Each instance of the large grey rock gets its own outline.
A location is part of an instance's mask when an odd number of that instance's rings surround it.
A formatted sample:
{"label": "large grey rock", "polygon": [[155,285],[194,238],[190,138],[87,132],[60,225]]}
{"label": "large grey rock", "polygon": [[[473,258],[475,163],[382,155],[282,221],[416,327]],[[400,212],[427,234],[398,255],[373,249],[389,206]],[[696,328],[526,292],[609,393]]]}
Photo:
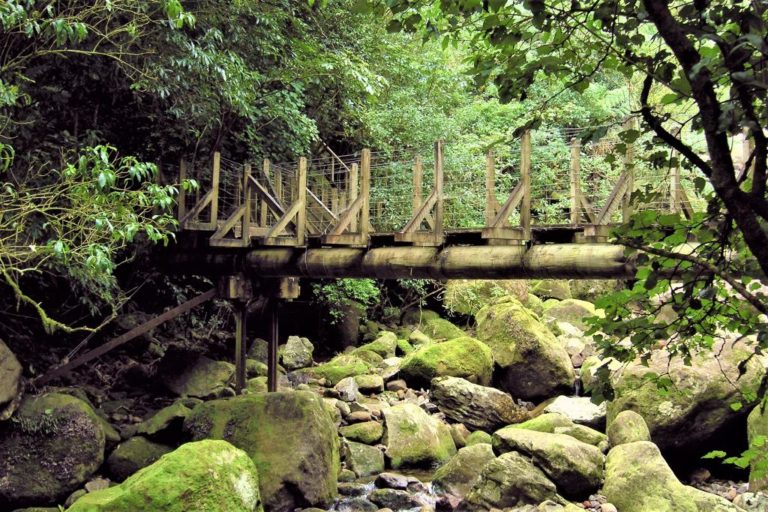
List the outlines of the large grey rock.
{"label": "large grey rock", "polygon": [[493,376],[497,386],[519,398],[527,400],[540,400],[572,391],[575,376],[570,357],[551,331],[517,300],[511,297],[481,309],[477,316],[477,337],[491,347],[497,369]]}
{"label": "large grey rock", "polygon": [[474,384],[462,378],[456,377],[443,377],[432,380],[432,400],[447,417],[457,422],[462,423],[475,430],[479,429],[490,432],[507,425],[524,421],[529,417],[528,410],[518,405],[510,395],[494,388]]}
{"label": "large grey rock", "polygon": [[740,510],[724,498],[681,484],[663,458],[657,446],[651,442],[639,441],[614,447],[608,454],[606,462],[605,481],[602,491],[606,498],[622,512],[735,512]]}
{"label": "large grey rock", "polygon": [[184,423],[184,430],[195,440],[207,438],[226,440],[247,452],[259,469],[259,483],[262,498],[266,507],[273,510],[292,510],[297,507],[330,505],[337,492],[336,486],[340,463],[338,434],[332,419],[319,396],[309,391],[260,393],[206,402],[196,407]]}
{"label": "large grey rock", "polygon": [[485,344],[474,338],[463,336],[440,343],[422,346],[405,357],[400,368],[400,375],[413,387],[428,387],[433,378],[445,376],[462,377],[484,385],[490,384],[493,370],[493,355],[491,349]]}
{"label": "large grey rock", "polygon": [[73,491],[84,484],[104,461],[105,435],[99,418],[87,403],[73,396],[57,393],[49,393],[36,397],[27,396],[21,403],[13,421],[0,424],[0,510],[11,510],[16,507],[44,503],[54,503],[63,499]]}
{"label": "large grey rock", "polygon": [[5,344],[1,339],[0,342],[0,421],[9,418],[15,409],[16,402],[19,395],[21,380],[22,368],[16,357]]}
{"label": "large grey rock", "polygon": [[472,488],[459,506],[459,512],[484,512],[493,509],[501,509],[526,505],[536,505],[548,499],[558,499],[555,485],[528,459],[516,452],[509,452],[502,455],[485,465],[478,481]]}
{"label": "large grey rock", "polygon": [[752,460],[750,467],[749,487],[751,491],[763,491],[768,489],[768,475],[766,475],[764,470],[761,476],[758,465],[765,465],[768,455],[768,446],[764,442],[759,446],[754,446],[758,438],[768,439],[768,408],[759,403],[750,413],[747,419],[747,427],[748,441],[751,447],[758,451],[758,457]]}
{"label": "large grey rock", "polygon": [[156,512],[213,511],[244,512],[263,512],[259,491],[259,479],[256,467],[246,453],[223,441],[207,440],[186,444],[135,474],[120,485],[89,493],[78,499],[68,512],[125,512],[139,510]]}
{"label": "large grey rock", "polygon": [[295,336],[289,336],[287,342],[282,348],[282,364],[288,371],[307,367],[312,364],[314,347],[312,343],[306,338]]}
{"label": "large grey rock", "polygon": [[234,365],[228,362],[213,360],[204,356],[198,356],[184,363],[182,367],[176,367],[174,372],[162,372],[162,381],[166,388],[179,396],[185,396],[201,398],[210,398],[218,396],[227,386],[236,371]]}
{"label": "large grey rock", "polygon": [[359,388],[355,378],[351,377],[345,377],[338,382],[334,387],[334,388],[340,400],[347,402],[353,402],[357,401]]}
{"label": "large grey rock", "polygon": [[533,431],[511,427],[507,427],[496,432],[493,436],[493,445],[495,450],[502,453],[516,451],[530,456],[536,465],[541,468],[548,477],[557,484],[558,489],[567,498],[582,499],[598,489],[603,479],[605,458],[601,450],[594,446],[580,441],[568,435]]}
{"label": "large grey rock", "polygon": [[[739,364],[747,359],[753,351],[742,342],[728,342],[723,345],[719,343],[705,355],[694,357],[691,365],[686,365],[679,357],[671,360],[667,351],[654,352],[646,367],[638,361],[620,370],[611,378],[616,398],[608,404],[607,419],[609,425],[622,410],[633,410],[642,416],[647,424],[652,438],[662,450],[699,453],[702,446],[717,432],[748,413],[750,409],[745,402],[744,396],[760,396],[761,383],[766,371],[763,357],[752,357],[746,365],[744,374],[740,375]],[[671,383],[666,394],[661,395],[652,374],[668,377]],[[736,412],[730,405],[738,401],[744,406]]]}
{"label": "large grey rock", "polygon": [[384,455],[379,448],[365,444],[350,441],[346,441],[344,448],[344,459],[347,467],[355,473],[358,477],[362,477],[377,474],[383,472],[385,467]]}
{"label": "large grey rock", "polygon": [[478,481],[483,468],[496,457],[490,444],[474,444],[460,449],[454,457],[438,469],[433,478],[433,486],[440,494],[449,494],[462,499]]}
{"label": "large grey rock", "polygon": [[613,447],[623,444],[641,441],[651,441],[649,429],[642,416],[635,412],[630,410],[625,410],[618,414],[607,427],[607,433],[610,446]]}
{"label": "large grey rock", "polygon": [[426,467],[446,462],[457,452],[449,427],[437,419],[429,415],[420,407],[412,403],[403,403],[383,410],[386,426],[386,431],[384,443],[387,447],[386,455],[390,460],[391,466],[394,470],[403,467]]}
{"label": "large grey rock", "polygon": [[600,428],[605,425],[606,409],[606,401],[598,405],[591,401],[590,397],[561,396],[557,397],[544,407],[543,411],[547,413],[558,413],[568,418],[574,423],[586,425],[592,427]]}

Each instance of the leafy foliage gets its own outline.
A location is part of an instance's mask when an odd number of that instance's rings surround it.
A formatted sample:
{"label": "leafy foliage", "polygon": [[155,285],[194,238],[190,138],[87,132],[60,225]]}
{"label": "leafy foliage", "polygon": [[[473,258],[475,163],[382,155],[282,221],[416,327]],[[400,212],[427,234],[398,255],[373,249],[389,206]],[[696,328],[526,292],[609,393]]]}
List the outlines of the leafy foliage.
{"label": "leafy foliage", "polygon": [[346,313],[346,309],[358,305],[367,308],[373,305],[380,297],[380,290],[375,280],[371,279],[360,279],[347,278],[312,284],[312,290],[316,303],[326,308],[330,317],[330,324],[337,324]]}

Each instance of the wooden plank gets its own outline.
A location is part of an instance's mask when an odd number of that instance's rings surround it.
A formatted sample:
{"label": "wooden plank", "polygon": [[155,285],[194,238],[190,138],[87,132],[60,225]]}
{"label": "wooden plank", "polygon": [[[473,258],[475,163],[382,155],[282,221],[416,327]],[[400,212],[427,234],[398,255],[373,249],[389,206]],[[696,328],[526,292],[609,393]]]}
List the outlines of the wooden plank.
{"label": "wooden plank", "polygon": [[363,205],[364,201],[362,196],[358,196],[346,211],[342,214],[341,218],[331,232],[330,235],[340,235],[349,227],[352,232],[357,231],[352,228],[352,224],[355,220]]}
{"label": "wooden plank", "polygon": [[610,194],[605,204],[595,219],[595,224],[603,224],[609,222],[611,216],[619,206],[627,188],[628,178],[625,171],[619,178],[616,184]]}
{"label": "wooden plank", "polygon": [[[267,204],[264,200],[260,200],[260,211],[259,224],[262,228],[267,226],[269,208]],[[270,168],[271,164],[269,159],[264,159],[263,162],[262,169],[263,173],[266,178],[267,183],[269,183],[270,175]]]}
{"label": "wooden plank", "polygon": [[161,324],[178,316],[215,297],[217,293],[217,289],[213,288],[138,326],[112,340],[49,372],[35,380],[35,385],[41,386],[49,382],[55,378],[65,374],[86,363],[91,361],[128,342],[150,331]]}
{"label": "wooden plank", "polygon": [[581,217],[580,213],[581,205],[579,200],[580,192],[580,166],[581,142],[578,137],[573,137],[571,141],[570,154],[570,218],[572,226],[580,223]]}
{"label": "wooden plank", "polygon": [[583,212],[589,223],[596,224],[596,219],[593,206],[591,204],[586,198],[580,190],[578,196],[579,202],[583,208]]}
{"label": "wooden plank", "polygon": [[433,191],[424,202],[414,216],[400,232],[402,234],[412,233],[418,231],[423,221],[430,211],[437,203],[438,199],[436,191]]}
{"label": "wooden plank", "polygon": [[342,233],[340,234],[330,234],[323,237],[323,244],[328,245],[358,247],[367,247],[367,239],[358,233]]}
{"label": "wooden plank", "polygon": [[509,197],[491,222],[488,227],[504,227],[508,225],[508,219],[512,212],[522,202],[523,196],[523,184],[519,183],[513,190]]}
{"label": "wooden plank", "polygon": [[213,163],[212,184],[212,190],[213,194],[211,202],[211,210],[210,221],[212,224],[216,224],[218,219],[218,204],[220,180],[221,159],[221,155],[218,151],[214,153]]}
{"label": "wooden plank", "polygon": [[488,151],[486,158],[486,167],[485,182],[486,194],[485,217],[485,225],[490,227],[496,214],[494,200],[496,195],[495,190],[495,163],[493,151]]}
{"label": "wooden plank", "polygon": [[251,185],[255,191],[273,212],[278,219],[286,213],[279,201],[269,193],[264,186],[260,183],[252,176],[250,176]]}
{"label": "wooden plank", "polygon": [[301,157],[299,163],[297,186],[297,204],[301,205],[297,213],[296,226],[296,233],[297,245],[303,246],[305,242],[306,234],[307,196],[307,173],[308,163],[306,157]]}
{"label": "wooden plank", "polygon": [[180,161],[179,170],[179,183],[178,210],[177,221],[178,219],[181,225],[181,219],[185,216],[186,210],[186,193],[184,187],[184,183],[186,179],[187,175],[187,165],[186,161],[183,157]]}
{"label": "wooden plank", "polygon": [[202,211],[212,203],[214,196],[213,190],[209,190],[190,210],[186,212],[179,222],[181,227],[183,228],[192,229],[186,225],[192,220],[196,219]]}
{"label": "wooden plank", "polygon": [[363,236],[367,237],[371,231],[370,218],[370,178],[371,154],[370,149],[367,148],[362,150],[361,169],[361,195],[363,198],[363,204],[361,208],[360,221],[360,231]]}
{"label": "wooden plank", "polygon": [[415,159],[413,169],[412,184],[413,188],[412,193],[412,213],[415,217],[423,204],[423,192],[422,188],[423,174],[423,164],[421,156],[417,155]]}
{"label": "wooden plank", "polygon": [[239,223],[244,216],[246,208],[245,204],[238,207],[233,214],[220,225],[214,234],[211,235],[211,240],[223,239],[225,235]]}
{"label": "wooden plank", "polygon": [[521,204],[520,221],[521,227],[529,233],[531,223],[531,182],[530,178],[531,164],[531,134],[530,130],[525,130],[522,136],[521,143],[521,180],[523,195]]}
{"label": "wooden plank", "polygon": [[[348,187],[349,199],[350,210],[355,203],[358,197],[359,175],[359,168],[357,163],[353,163],[349,175]],[[357,231],[357,212],[355,212],[349,223],[349,227],[350,231],[355,232]]]}
{"label": "wooden plank", "polygon": [[306,192],[310,199],[311,199],[320,207],[322,211],[334,221],[338,221],[337,215],[330,209],[326,205],[320,198],[318,198],[308,187]]}
{"label": "wooden plank", "polygon": [[299,201],[293,203],[289,209],[278,221],[275,225],[271,227],[264,241],[267,245],[280,235],[287,227],[304,207]]}
{"label": "wooden plank", "polygon": [[436,240],[442,241],[444,233],[444,192],[443,188],[444,182],[444,162],[443,141],[441,140],[436,142],[435,147],[435,185],[436,201],[434,209],[434,223],[433,230]]}
{"label": "wooden plank", "polygon": [[252,169],[250,164],[245,164],[242,185],[244,196],[244,209],[242,225],[242,234],[241,234],[243,245],[246,247],[250,245],[250,231],[252,208],[252,200],[251,202],[252,191],[250,185],[250,180],[252,173]]}

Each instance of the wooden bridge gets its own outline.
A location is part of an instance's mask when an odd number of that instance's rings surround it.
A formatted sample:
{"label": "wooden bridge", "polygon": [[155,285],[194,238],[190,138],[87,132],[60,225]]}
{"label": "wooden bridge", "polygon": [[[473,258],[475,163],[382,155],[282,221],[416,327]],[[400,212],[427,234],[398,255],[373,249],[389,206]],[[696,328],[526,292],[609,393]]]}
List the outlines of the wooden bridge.
{"label": "wooden bridge", "polygon": [[[634,148],[629,144],[612,181],[593,169],[582,169],[583,154],[596,148],[583,148],[575,133],[539,134],[539,139],[555,136],[568,136],[570,148],[568,161],[536,171],[546,173],[546,179],[532,180],[532,158],[536,155],[531,131],[524,131],[519,139],[519,158],[500,169],[492,151],[471,162],[452,162],[442,142],[437,142],[431,155],[382,154],[365,149],[358,154],[338,156],[329,148],[318,158],[278,164],[265,160],[258,164],[231,162],[214,153],[212,161],[200,166],[181,161],[178,168],[179,179],[195,178],[201,186],[195,193],[180,193],[177,216],[182,231],[195,234],[195,248],[173,259],[207,268],[232,269],[234,255],[246,253],[247,265],[259,276],[354,277],[528,277],[538,275],[556,277],[623,277],[630,272],[615,248],[605,247],[611,227],[627,219],[634,211],[646,209],[692,215],[693,208],[683,187],[680,168],[656,170],[634,165]],[[655,189],[657,201],[644,204],[632,203],[632,192],[640,187]],[[610,143],[602,150],[613,151]]]}

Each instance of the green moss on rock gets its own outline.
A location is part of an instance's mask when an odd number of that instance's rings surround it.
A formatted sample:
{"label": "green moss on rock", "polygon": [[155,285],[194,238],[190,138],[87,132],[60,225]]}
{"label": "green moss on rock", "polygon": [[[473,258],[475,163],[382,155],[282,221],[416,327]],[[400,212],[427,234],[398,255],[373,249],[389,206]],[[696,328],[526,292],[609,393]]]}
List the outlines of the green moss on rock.
{"label": "green moss on rock", "polygon": [[336,479],[339,469],[339,443],[336,428],[320,397],[308,391],[252,394],[207,402],[196,407],[185,422],[184,429],[194,439],[223,439],[246,451],[256,464],[259,474],[261,495],[266,507],[273,510],[288,510],[309,505],[328,506],[336,496]]}
{"label": "green moss on rock", "polygon": [[358,354],[361,352],[367,351],[375,353],[382,358],[394,357],[397,345],[397,336],[391,332],[386,331],[378,334],[376,339],[355,349],[351,354]]}
{"label": "green moss on rock", "polygon": [[492,440],[491,434],[484,431],[478,430],[470,434],[466,440],[466,446],[472,446],[478,444],[491,444]]}
{"label": "green moss on rock", "polygon": [[25,397],[12,420],[0,424],[0,510],[9,510],[19,506],[60,501],[83,484],[97,470],[104,460],[105,436],[100,419],[87,403],[70,395],[55,393],[50,393],[35,397]]}
{"label": "green moss on rock", "polygon": [[[300,370],[301,373],[307,373],[318,378],[325,378],[330,385],[334,385],[345,378],[370,373],[371,369],[371,364],[362,359],[360,353],[355,355],[347,354],[343,354],[326,363],[310,368]],[[380,359],[380,356],[367,350],[366,354],[372,354]]]}
{"label": "green moss on rock", "polygon": [[172,451],[171,447],[150,441],[145,438],[140,436],[136,436],[122,443],[111,453],[106,462],[106,469],[112,480],[120,482],[124,480],[139,470],[153,463],[167,453]]}
{"label": "green moss on rock", "polygon": [[541,432],[554,433],[556,428],[570,427],[574,424],[570,419],[563,415],[558,413],[545,413],[524,422],[510,426],[516,428]]}
{"label": "green moss on rock", "polygon": [[440,343],[421,347],[406,357],[401,366],[400,375],[413,385],[427,387],[433,378],[444,376],[460,377],[484,385],[490,384],[493,368],[493,358],[490,348],[479,340],[465,336]]}
{"label": "green moss on rock", "polygon": [[442,464],[451,458],[456,452],[456,448],[449,427],[437,419],[429,415],[417,405],[410,403],[403,403],[383,410],[387,429],[386,438],[384,442],[387,446],[386,455],[390,459],[391,467],[395,469],[403,467],[429,467],[435,464]]}
{"label": "green moss on rock", "polygon": [[441,318],[433,318],[423,323],[423,332],[435,341],[443,341],[466,336],[466,332],[459,328],[449,321]]}
{"label": "green moss on rock", "polygon": [[210,512],[259,512],[263,510],[259,493],[259,479],[255,465],[245,452],[224,441],[207,440],[186,444],[130,477],[120,485],[87,494],[76,502],[67,512],[130,512],[141,511],[164,512],[184,512],[195,510]]}
{"label": "green moss on rock", "polygon": [[342,436],[352,441],[355,441],[366,444],[373,444],[377,442],[382,438],[384,431],[383,427],[378,421],[366,421],[368,422],[357,423],[339,428],[339,430]]}

